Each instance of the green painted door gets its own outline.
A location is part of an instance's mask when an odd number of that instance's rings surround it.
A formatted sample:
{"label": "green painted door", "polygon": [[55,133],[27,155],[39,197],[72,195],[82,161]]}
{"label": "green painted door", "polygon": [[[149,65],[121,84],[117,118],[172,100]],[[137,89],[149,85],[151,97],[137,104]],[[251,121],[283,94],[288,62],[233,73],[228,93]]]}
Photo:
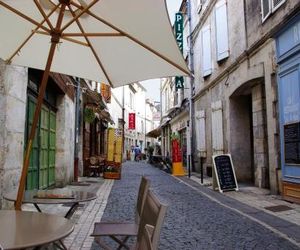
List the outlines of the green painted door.
{"label": "green painted door", "polygon": [[48,181],[49,161],[49,109],[47,109],[43,104],[40,117],[40,147],[39,146],[40,155],[39,160],[40,158],[39,165],[39,189],[44,189],[48,187]]}
{"label": "green painted door", "polygon": [[[33,189],[37,189],[38,187],[38,166],[39,158],[38,133],[39,129],[37,127],[36,134],[33,144],[30,158],[30,162],[27,177],[27,181],[26,188],[30,190]],[[34,113],[36,105],[36,101],[34,97],[28,96],[27,111],[27,125],[26,142],[29,135],[29,131],[30,131],[33,120]]]}
{"label": "green painted door", "polygon": [[[42,108],[39,122],[34,142],[30,160],[30,165],[27,177],[27,183],[26,187],[28,190],[33,189],[45,189],[54,184],[55,184],[55,155],[56,133],[56,116],[55,112],[51,111],[46,105],[43,105]],[[35,98],[30,96],[28,98],[28,111],[27,136],[30,130],[34,113],[35,107]]]}
{"label": "green painted door", "polygon": [[50,119],[49,126],[49,186],[54,185],[55,183],[55,161],[56,143],[56,113],[52,111],[50,111],[49,115]]}

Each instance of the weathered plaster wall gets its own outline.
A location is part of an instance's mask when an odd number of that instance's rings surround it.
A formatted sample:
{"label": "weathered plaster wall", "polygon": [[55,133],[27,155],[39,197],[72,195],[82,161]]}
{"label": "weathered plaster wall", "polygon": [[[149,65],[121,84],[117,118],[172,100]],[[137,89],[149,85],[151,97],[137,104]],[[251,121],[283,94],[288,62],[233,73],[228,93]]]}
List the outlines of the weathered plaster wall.
{"label": "weathered plaster wall", "polygon": [[55,173],[56,177],[56,186],[64,186],[69,182],[73,181],[74,173],[73,169],[74,163],[74,146],[75,124],[75,104],[67,95],[63,95],[58,97],[57,104],[58,112],[57,110],[56,127],[56,169]]}
{"label": "weathered plaster wall", "polygon": [[3,61],[0,61],[0,141],[0,207],[7,207],[8,203],[2,200],[3,194],[17,188],[23,160],[24,137],[25,123],[27,86],[28,78],[27,69],[22,67],[10,66],[5,65]]}

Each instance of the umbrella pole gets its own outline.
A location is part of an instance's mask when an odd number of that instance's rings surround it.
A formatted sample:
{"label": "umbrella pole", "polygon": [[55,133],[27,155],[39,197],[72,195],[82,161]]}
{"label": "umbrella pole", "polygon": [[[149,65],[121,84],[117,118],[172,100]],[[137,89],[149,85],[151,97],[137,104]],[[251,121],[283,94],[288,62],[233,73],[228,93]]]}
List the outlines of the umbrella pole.
{"label": "umbrella pole", "polygon": [[53,59],[56,48],[56,46],[60,39],[60,30],[63,18],[66,5],[64,2],[61,6],[59,16],[57,22],[56,27],[52,30],[51,45],[49,52],[45,70],[43,74],[42,80],[39,92],[37,104],[35,111],[33,120],[27,145],[20,179],[17,197],[15,204],[15,210],[21,210],[22,201],[24,193],[26,181],[27,174],[29,166],[31,149],[32,149],[32,145],[35,137],[36,129],[38,122],[45,93],[46,88]]}

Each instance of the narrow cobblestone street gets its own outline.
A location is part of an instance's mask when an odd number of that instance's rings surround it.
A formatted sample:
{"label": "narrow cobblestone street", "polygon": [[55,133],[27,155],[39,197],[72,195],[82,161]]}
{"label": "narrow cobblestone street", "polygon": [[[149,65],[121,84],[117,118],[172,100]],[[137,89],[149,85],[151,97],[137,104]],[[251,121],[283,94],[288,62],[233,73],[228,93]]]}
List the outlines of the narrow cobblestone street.
{"label": "narrow cobblestone street", "polygon": [[[106,208],[101,221],[117,220],[133,220],[134,216],[134,207],[140,178],[143,174],[151,180],[151,187],[161,200],[169,205],[166,217],[161,234],[159,249],[184,249],[188,250],[209,249],[300,249],[300,227],[295,224],[286,221],[243,204],[237,201],[199,185],[185,177],[179,178],[175,178],[170,175],[147,164],[141,163],[126,162],[123,166],[122,177],[121,181],[115,181],[108,199]],[[99,249],[99,247],[94,241],[91,249]]]}

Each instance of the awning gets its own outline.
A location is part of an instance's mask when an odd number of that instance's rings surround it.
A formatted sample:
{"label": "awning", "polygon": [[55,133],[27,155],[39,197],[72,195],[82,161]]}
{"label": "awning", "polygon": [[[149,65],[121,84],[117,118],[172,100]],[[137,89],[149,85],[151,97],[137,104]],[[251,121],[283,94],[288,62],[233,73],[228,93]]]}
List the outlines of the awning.
{"label": "awning", "polygon": [[85,84],[87,88],[86,89],[85,94],[87,98],[87,102],[89,103],[93,103],[97,104],[97,106],[101,109],[105,109],[106,107],[106,105],[102,98],[101,94],[97,92],[90,89],[89,90],[89,86],[84,82],[86,81],[83,81]]}
{"label": "awning", "polygon": [[161,127],[159,126],[158,128],[154,129],[146,134],[147,137],[156,138],[160,136],[161,134]]}
{"label": "awning", "polygon": [[168,117],[169,118],[164,118],[161,123],[160,127],[163,127],[168,124],[168,122],[172,119]]}
{"label": "awning", "polygon": [[107,120],[110,124],[114,124],[114,122],[110,114],[107,110],[101,110],[100,115],[101,118]]}

